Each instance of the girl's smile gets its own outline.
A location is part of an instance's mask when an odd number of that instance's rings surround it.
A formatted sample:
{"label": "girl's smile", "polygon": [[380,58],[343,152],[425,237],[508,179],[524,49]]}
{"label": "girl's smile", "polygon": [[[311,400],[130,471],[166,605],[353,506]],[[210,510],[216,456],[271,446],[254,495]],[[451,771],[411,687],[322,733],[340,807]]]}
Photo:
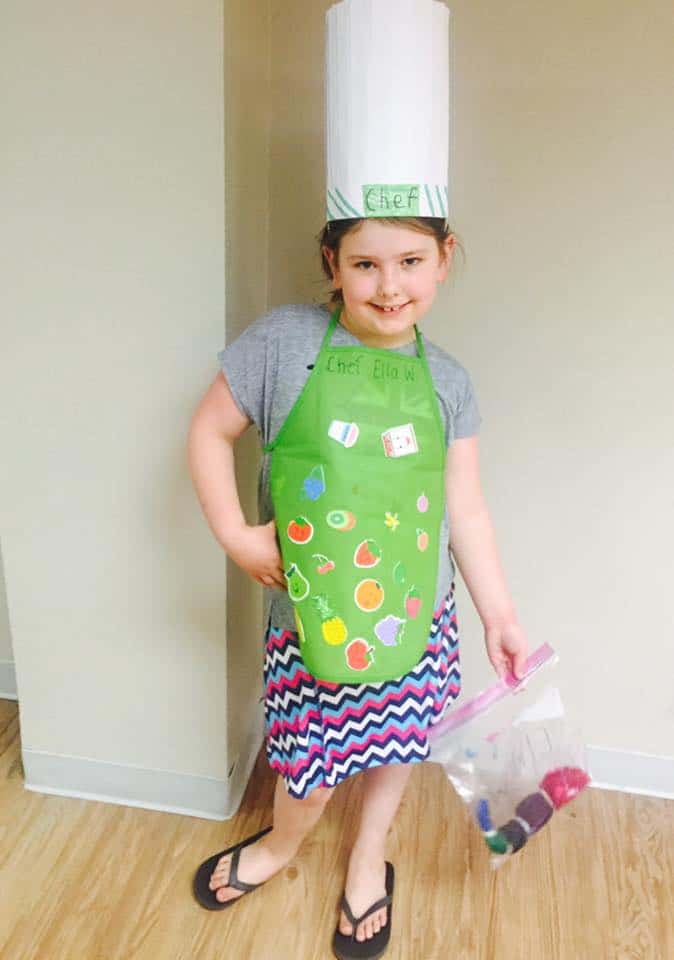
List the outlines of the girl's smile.
{"label": "girl's smile", "polygon": [[340,318],[342,325],[367,346],[391,348],[410,342],[414,337],[413,328],[429,310],[434,300],[438,285],[446,279],[454,242],[452,235],[445,242],[442,253],[435,237],[410,228],[369,219],[364,221],[358,229],[348,232],[341,241],[338,258],[326,248],[335,287],[341,289],[344,305]]}

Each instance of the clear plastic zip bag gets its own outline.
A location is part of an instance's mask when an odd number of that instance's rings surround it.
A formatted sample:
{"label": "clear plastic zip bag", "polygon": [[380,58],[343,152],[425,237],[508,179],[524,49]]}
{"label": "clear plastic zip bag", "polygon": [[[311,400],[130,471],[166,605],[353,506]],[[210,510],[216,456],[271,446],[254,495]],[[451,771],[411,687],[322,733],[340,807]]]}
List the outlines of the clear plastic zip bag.
{"label": "clear plastic zip bag", "polygon": [[545,643],[527,659],[524,676],[520,680],[510,673],[449,714],[429,730],[430,760],[442,765],[450,781],[476,821],[492,854],[491,865],[497,867],[519,850],[548,823],[555,811],[575,798],[590,782],[585,746],[578,731],[568,724],[558,688],[546,681],[558,658],[553,649]]}

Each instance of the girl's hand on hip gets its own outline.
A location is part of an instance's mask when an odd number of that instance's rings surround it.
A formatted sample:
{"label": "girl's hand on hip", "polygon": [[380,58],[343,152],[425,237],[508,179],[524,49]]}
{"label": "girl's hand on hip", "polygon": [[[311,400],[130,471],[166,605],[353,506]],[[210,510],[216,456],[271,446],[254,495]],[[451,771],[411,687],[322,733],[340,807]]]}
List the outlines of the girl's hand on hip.
{"label": "girl's hand on hip", "polygon": [[277,541],[275,520],[271,520],[267,524],[243,527],[233,540],[228,551],[233,560],[255,580],[262,585],[286,590],[287,586],[283,572],[282,560]]}
{"label": "girl's hand on hip", "polygon": [[519,679],[524,675],[526,661],[528,654],[527,639],[523,628],[516,622],[501,624],[485,625],[485,643],[487,655],[495,671],[500,678],[504,677],[509,670]]}

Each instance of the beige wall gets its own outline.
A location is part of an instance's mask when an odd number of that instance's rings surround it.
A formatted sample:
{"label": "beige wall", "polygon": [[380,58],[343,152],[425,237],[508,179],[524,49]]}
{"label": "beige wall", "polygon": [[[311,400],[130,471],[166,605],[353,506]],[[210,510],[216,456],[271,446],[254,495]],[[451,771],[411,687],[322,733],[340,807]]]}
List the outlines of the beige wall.
{"label": "beige wall", "polygon": [[11,632],[7,602],[6,587],[4,573],[4,568],[1,545],[0,542],[0,663],[13,663],[14,658],[13,653],[11,637]]}
{"label": "beige wall", "polygon": [[1,189],[3,286],[2,349],[0,353],[1,427],[0,524],[19,689],[22,743],[27,754],[82,758],[135,768],[226,778],[227,750],[225,560],[202,519],[188,474],[184,444],[192,411],[213,374],[213,358],[224,337],[224,189],[223,6],[216,0],[201,0],[184,7],[147,0],[104,6],[69,0],[55,7],[26,0],[4,4],[0,59],[12,98],[2,100]]}
{"label": "beige wall", "polygon": [[[671,391],[674,345],[671,317],[674,283],[671,267],[672,192],[672,8],[668,0],[602,2],[478,4],[455,0],[451,6],[453,47],[453,221],[467,253],[427,321],[427,334],[465,364],[473,376],[484,420],[481,443],[484,481],[515,601],[533,647],[546,640],[562,653],[559,671],[571,714],[583,723],[589,742],[602,747],[672,756],[674,650],[671,606],[674,454]],[[271,219],[270,302],[320,300],[319,268],[313,239],[323,215],[323,18],[328,0],[287,0],[273,5]],[[459,593],[465,692],[477,690],[490,680],[479,623],[464,590]]]}

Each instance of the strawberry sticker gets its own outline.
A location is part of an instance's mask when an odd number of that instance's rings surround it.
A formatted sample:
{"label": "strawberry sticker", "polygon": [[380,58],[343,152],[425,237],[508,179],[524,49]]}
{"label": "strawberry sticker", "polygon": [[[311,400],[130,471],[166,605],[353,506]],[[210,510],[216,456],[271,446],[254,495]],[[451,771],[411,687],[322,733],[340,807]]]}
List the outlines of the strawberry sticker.
{"label": "strawberry sticker", "polygon": [[415,619],[418,615],[421,605],[421,599],[419,591],[415,586],[411,586],[406,595],[405,600],[405,608],[407,615],[410,619]]}
{"label": "strawberry sticker", "polygon": [[381,547],[374,540],[366,539],[361,542],[355,550],[353,563],[360,568],[370,568],[374,567],[380,562],[382,555]]}

